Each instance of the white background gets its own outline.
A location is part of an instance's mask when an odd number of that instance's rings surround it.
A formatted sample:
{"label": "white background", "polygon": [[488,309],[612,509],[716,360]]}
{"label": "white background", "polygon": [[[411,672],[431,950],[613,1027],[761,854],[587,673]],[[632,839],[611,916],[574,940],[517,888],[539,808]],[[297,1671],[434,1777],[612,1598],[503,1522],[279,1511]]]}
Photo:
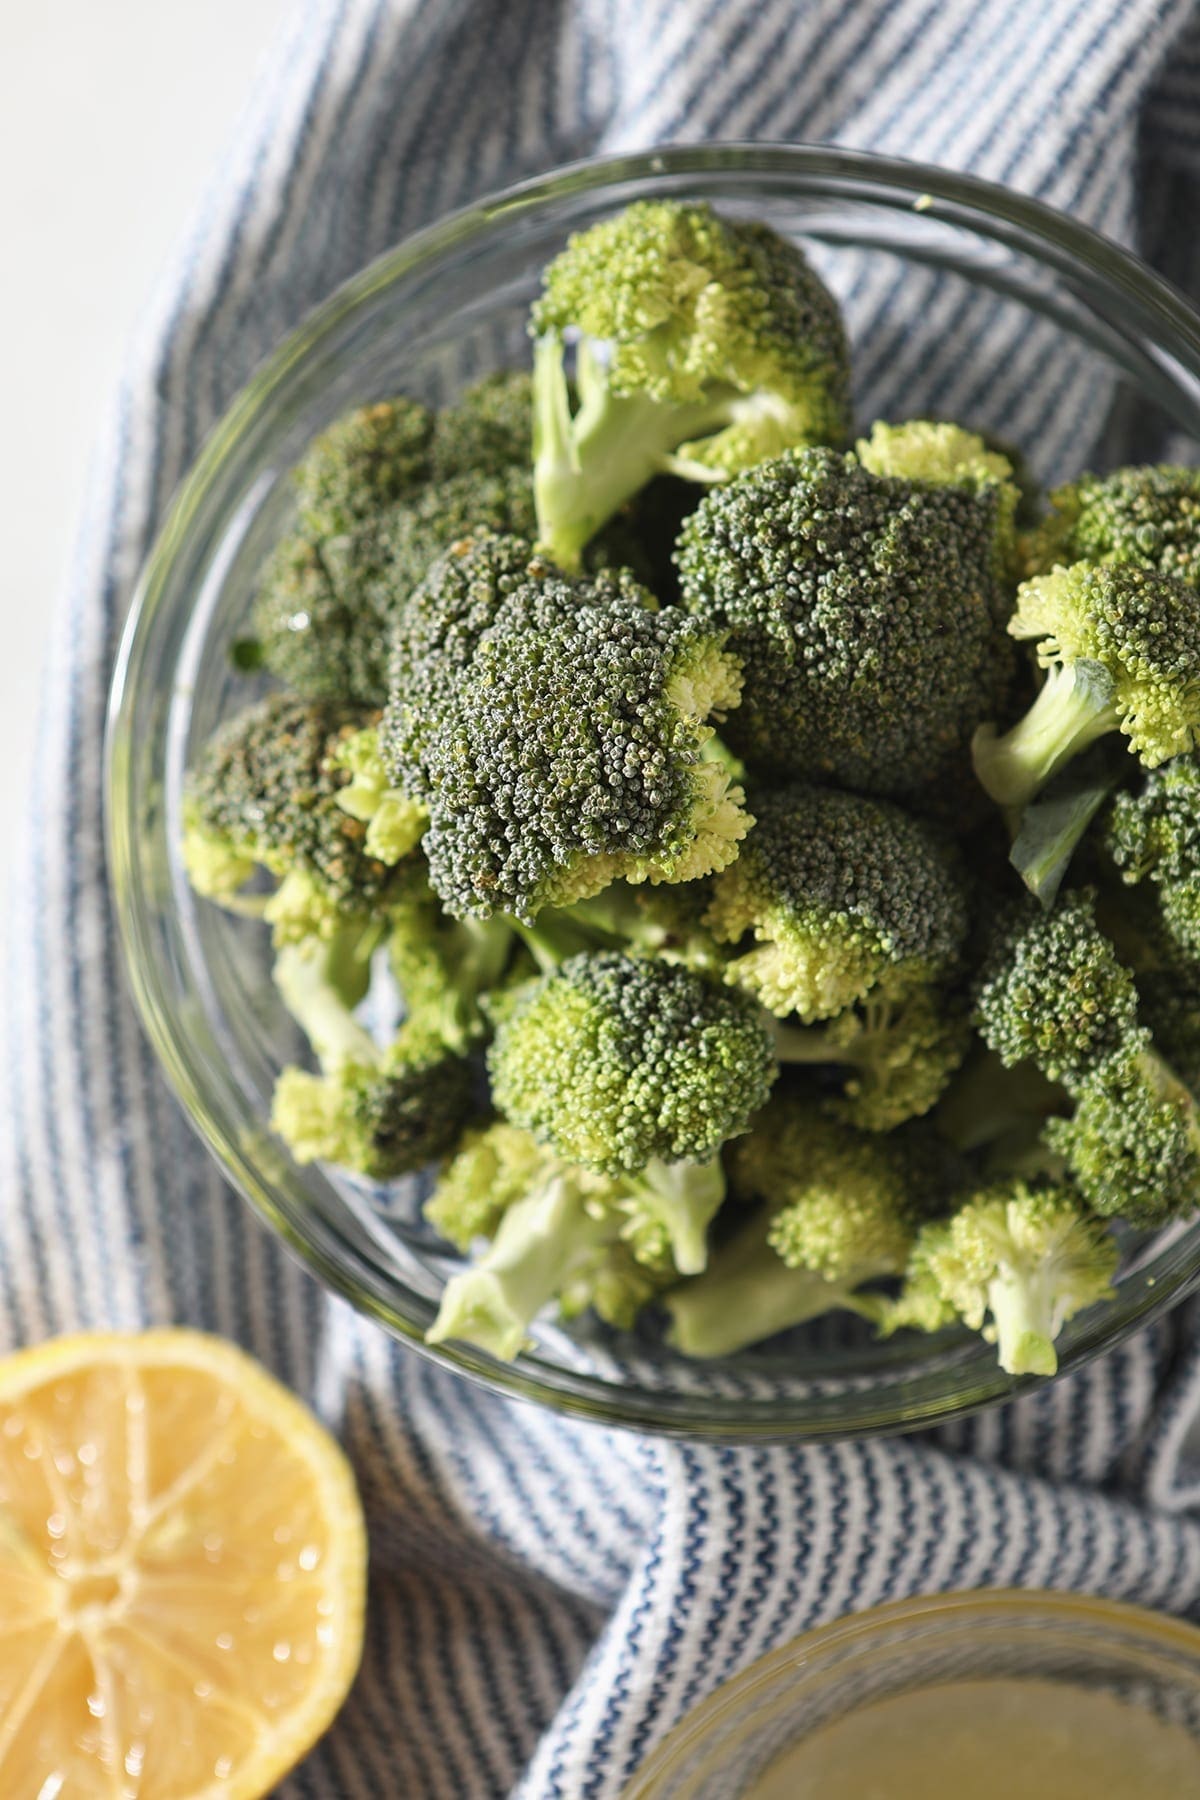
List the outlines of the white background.
{"label": "white background", "polygon": [[84,487],[89,451],[112,383],[142,307],[253,90],[256,70],[286,16],[289,0],[16,0],[0,7],[0,768],[0,923],[11,859],[8,853],[25,778],[48,622],[62,582]]}

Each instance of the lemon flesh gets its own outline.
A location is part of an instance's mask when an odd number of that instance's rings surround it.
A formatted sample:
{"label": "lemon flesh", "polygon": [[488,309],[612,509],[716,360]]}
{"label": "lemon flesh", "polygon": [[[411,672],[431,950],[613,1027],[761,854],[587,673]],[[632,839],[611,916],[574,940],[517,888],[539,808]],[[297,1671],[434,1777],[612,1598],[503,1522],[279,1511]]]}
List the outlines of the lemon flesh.
{"label": "lemon flesh", "polygon": [[365,1529],[352,1471],[335,1442],[297,1400],[240,1350],[214,1337],[174,1330],[62,1338],[0,1361],[0,1794],[41,1800],[250,1800],[267,1793],[327,1727],[346,1694],[361,1655],[366,1559]]}

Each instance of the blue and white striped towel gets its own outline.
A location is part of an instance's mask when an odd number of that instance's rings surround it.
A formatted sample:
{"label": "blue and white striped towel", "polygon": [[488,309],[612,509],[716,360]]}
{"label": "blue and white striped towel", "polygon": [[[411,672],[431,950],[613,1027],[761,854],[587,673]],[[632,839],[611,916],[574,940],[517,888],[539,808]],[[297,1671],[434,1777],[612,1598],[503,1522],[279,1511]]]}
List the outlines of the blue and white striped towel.
{"label": "blue and white striped towel", "polygon": [[31,829],[19,878],[7,998],[0,1299],[7,1344],[74,1327],[184,1321],[235,1336],[273,1367],[339,1429],[358,1467],[372,1524],[373,1586],[365,1670],[337,1727],[280,1792],[298,1796],[481,1800],[517,1789],[523,1800],[606,1800],[688,1706],[765,1649],[839,1613],[911,1591],[1012,1583],[1087,1588],[1182,1611],[1200,1607],[1200,1463],[1187,1450],[1200,1399],[1196,1320],[1180,1316],[1050,1390],[926,1440],[803,1449],[703,1450],[579,1428],[485,1396],[397,1347],[300,1273],[219,1179],[165,1089],[124,994],[101,847],[100,748],[106,684],[134,573],[201,438],[264,352],[336,283],[413,228],[484,190],[590,152],[717,136],[835,141],[968,168],[1046,198],[1143,253],[1183,287],[1200,294],[1200,8],[1186,0],[647,0],[311,0],[265,69],[254,108],[142,329],[108,427],[52,662]]}

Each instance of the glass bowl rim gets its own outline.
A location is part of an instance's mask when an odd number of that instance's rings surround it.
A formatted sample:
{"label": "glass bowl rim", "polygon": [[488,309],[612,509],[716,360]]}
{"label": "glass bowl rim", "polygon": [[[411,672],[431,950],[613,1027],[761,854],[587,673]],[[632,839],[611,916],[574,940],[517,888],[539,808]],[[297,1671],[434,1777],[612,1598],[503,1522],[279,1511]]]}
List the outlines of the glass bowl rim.
{"label": "glass bowl rim", "polygon": [[[1200,316],[1184,297],[1131,253],[1047,204],[986,180],[913,161],[818,145],[727,141],[590,157],[525,180],[459,208],[402,240],[334,290],[270,353],[213,426],[170,503],[135,585],[111,678],[104,752],[105,837],[108,867],[128,983],[146,1033],[191,1125],[240,1193],[305,1266],[333,1290],[419,1352],[492,1390],[613,1427],[722,1442],[815,1441],[917,1430],[1013,1397],[1034,1379],[1005,1376],[986,1344],[953,1366],[954,1394],[934,1370],[918,1376],[888,1405],[873,1404],[870,1382],[840,1397],[836,1418],[812,1399],[763,1400],[627,1386],[527,1355],[504,1365],[464,1344],[425,1346],[418,1324],[371,1290],[348,1245],[334,1253],[284,1207],[206,1101],[203,1073],[181,1028],[147,929],[152,910],[133,845],[132,725],[140,657],[171,569],[226,459],[245,429],[301,362],[354,311],[413,270],[430,264],[501,218],[619,182],[651,182],[678,176],[756,175],[826,184],[827,195],[919,212],[1014,246],[1067,276],[1086,275],[1155,323],[1159,338],[1200,383]],[[1081,1366],[1158,1317],[1200,1284],[1200,1226],[1191,1226],[1187,1254],[1176,1240],[1172,1265],[1136,1294],[1094,1309],[1066,1329],[1059,1374]]]}
{"label": "glass bowl rim", "polygon": [[621,1800],[654,1800],[656,1784],[678,1771],[674,1766],[681,1756],[697,1749],[728,1715],[746,1710],[755,1697],[788,1671],[818,1679],[830,1669],[828,1658],[862,1658],[887,1647],[893,1627],[912,1622],[930,1626],[925,1642],[942,1626],[951,1631],[1008,1621],[1096,1633],[1119,1652],[1173,1653],[1191,1664],[1200,1691],[1200,1626],[1134,1603],[1065,1590],[998,1588],[909,1596],[833,1620],[772,1649],[720,1685],[676,1723],[622,1792]]}

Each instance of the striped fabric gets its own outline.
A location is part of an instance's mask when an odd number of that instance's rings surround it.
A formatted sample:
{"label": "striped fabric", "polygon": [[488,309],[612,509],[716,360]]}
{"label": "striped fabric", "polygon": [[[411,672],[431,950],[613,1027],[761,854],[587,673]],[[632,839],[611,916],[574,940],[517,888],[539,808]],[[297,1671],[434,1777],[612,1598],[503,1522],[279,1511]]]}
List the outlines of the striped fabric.
{"label": "striped fabric", "polygon": [[[0,1309],[8,1345],[77,1327],[184,1321],[235,1336],[309,1399],[343,1436],[359,1472],[372,1523],[373,1583],[366,1667],[337,1728],[281,1790],[287,1800],[398,1796],[421,1800],[606,1800],[687,1708],[762,1651],[840,1613],[912,1591],[1010,1583],[1082,1587],[1181,1611],[1200,1608],[1200,1346],[1183,1314],[1080,1374],[931,1441],[745,1451],[682,1447],[565,1424],[483,1394],[416,1359],[327,1297],[278,1250],[209,1164],[165,1089],[124,995],[101,848],[100,749],[106,685],[135,570],[202,436],[264,353],[332,286],[413,228],[483,190],[590,152],[715,137],[827,140],[966,167],[1044,197],[1140,251],[1184,286],[1200,290],[1200,11],[1188,0],[862,0],[310,0],[262,72],[251,114],[144,321],[102,441],[70,591],[58,621],[2,1014],[8,1036],[0,1226]],[[872,397],[903,375],[877,337]],[[1014,404],[1048,376],[1029,362],[1010,369]],[[884,297],[863,286],[853,305],[859,341]],[[939,342],[963,321],[934,316]]]}

